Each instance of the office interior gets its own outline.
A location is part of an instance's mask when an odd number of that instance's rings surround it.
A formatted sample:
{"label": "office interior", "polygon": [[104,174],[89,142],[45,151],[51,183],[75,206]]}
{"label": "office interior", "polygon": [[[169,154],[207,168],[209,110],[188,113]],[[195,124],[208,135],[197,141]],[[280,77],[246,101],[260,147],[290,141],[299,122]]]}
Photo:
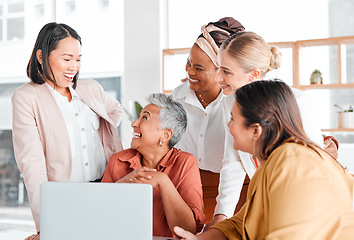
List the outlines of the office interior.
{"label": "office interior", "polygon": [[[174,60],[167,65],[163,54],[165,49],[182,49],[191,47],[200,33],[200,26],[227,16],[233,17],[241,22],[248,31],[253,31],[264,37],[266,41],[272,43],[293,42],[305,40],[334,38],[354,36],[353,20],[354,0],[292,0],[288,1],[274,0],[263,1],[221,0],[217,1],[209,0],[73,0],[0,0],[0,210],[6,210],[5,216],[11,209],[30,209],[22,176],[18,170],[14,156],[11,135],[11,95],[16,88],[29,81],[26,75],[26,67],[38,32],[43,25],[53,21],[67,24],[77,30],[82,39],[82,67],[80,73],[80,78],[92,78],[98,81],[108,93],[120,101],[127,112],[132,112],[135,100],[144,106],[148,94],[156,92],[167,92],[185,76],[184,67],[187,53],[176,55]],[[324,83],[328,85],[337,83],[340,70],[343,84],[339,87],[309,88],[305,89],[313,98],[319,114],[317,120],[324,134],[334,136],[339,142],[339,162],[354,175],[354,127],[338,128],[338,107],[346,109],[354,105],[354,61],[354,41],[341,48],[341,59],[342,69],[338,70],[337,47],[314,48],[307,51],[299,61],[299,78],[302,85],[309,85],[312,70],[318,69],[323,73]],[[291,57],[284,57],[281,70],[274,76],[282,79],[293,86],[293,65]],[[124,148],[129,148],[132,135],[128,114],[124,114],[122,122],[119,128]],[[292,56],[288,49],[284,49],[284,56]]]}

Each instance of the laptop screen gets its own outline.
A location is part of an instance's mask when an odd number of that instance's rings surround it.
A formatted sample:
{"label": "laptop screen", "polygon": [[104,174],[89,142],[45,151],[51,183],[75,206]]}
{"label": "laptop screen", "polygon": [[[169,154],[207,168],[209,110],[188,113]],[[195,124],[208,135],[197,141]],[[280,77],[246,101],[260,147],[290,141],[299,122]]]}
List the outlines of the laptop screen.
{"label": "laptop screen", "polygon": [[124,239],[139,240],[143,239],[152,240],[152,186],[147,184],[101,183],[74,183],[52,182],[41,183],[41,200],[40,211],[41,209],[40,222],[41,240],[60,240],[64,239],[68,240],[87,239],[85,240],[96,239]]}

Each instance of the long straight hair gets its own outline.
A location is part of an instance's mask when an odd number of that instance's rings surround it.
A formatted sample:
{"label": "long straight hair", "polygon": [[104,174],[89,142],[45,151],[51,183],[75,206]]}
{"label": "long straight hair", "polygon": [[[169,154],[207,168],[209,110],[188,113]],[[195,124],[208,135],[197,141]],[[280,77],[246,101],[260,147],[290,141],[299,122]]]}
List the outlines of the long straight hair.
{"label": "long straight hair", "polygon": [[304,130],[298,105],[291,89],[287,84],[280,80],[274,79],[275,80],[256,81],[246,85],[237,90],[235,94],[236,102],[241,108],[241,113],[245,120],[245,125],[250,126],[255,123],[261,124],[262,129],[262,133],[259,139],[256,143],[259,149],[257,154],[263,159],[267,159],[272,152],[272,151],[285,142],[295,142],[311,148],[319,154],[319,153],[316,149],[317,145],[308,138]]}

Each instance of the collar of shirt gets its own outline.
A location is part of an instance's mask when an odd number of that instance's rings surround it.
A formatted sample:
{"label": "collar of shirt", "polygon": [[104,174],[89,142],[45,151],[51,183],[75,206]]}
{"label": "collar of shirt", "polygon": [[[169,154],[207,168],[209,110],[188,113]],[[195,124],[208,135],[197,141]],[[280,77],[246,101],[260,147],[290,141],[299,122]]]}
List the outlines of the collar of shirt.
{"label": "collar of shirt", "polygon": [[[134,169],[134,170],[138,169],[142,167],[141,163],[141,159],[142,155],[139,151],[135,150],[134,150],[126,154],[124,154],[117,159],[123,162],[128,162],[130,163],[130,167]],[[161,171],[167,167],[173,164],[176,159],[177,158],[171,158],[171,154],[172,156],[175,151],[179,151],[177,149],[173,148],[169,150],[161,160],[156,168],[158,170],[156,171]]]}
{"label": "collar of shirt", "polygon": [[[183,91],[179,91],[176,95],[176,98],[185,98],[185,102],[192,105],[200,108],[203,110],[204,110],[195,93],[195,91],[191,90],[188,82],[185,82],[182,89],[181,90]],[[208,105],[213,105],[217,103],[222,101],[225,96],[221,91],[216,99]]]}
{"label": "collar of shirt", "polygon": [[[45,84],[46,84],[52,94],[56,99],[62,103],[68,103],[68,101],[67,97],[66,97],[62,95],[53,88],[46,82]],[[72,87],[73,86],[69,86],[69,90],[72,96],[72,100],[77,99],[81,99],[79,95],[77,93]]]}

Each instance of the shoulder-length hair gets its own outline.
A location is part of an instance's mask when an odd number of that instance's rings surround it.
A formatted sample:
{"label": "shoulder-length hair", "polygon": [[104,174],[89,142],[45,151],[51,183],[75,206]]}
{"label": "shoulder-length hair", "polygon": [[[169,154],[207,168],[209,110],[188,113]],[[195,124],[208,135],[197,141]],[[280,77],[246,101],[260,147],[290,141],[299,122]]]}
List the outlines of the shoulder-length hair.
{"label": "shoulder-length hair", "polygon": [[272,152],[272,151],[285,142],[295,142],[311,148],[318,153],[316,149],[317,145],[308,138],[304,130],[298,105],[291,89],[287,84],[280,80],[274,79],[275,80],[256,81],[239,88],[235,94],[236,102],[240,106],[242,115],[245,119],[245,125],[248,126],[257,123],[262,127],[262,133],[256,144],[259,150],[256,154],[263,159],[267,159]]}
{"label": "shoulder-length hair", "polygon": [[[42,84],[45,82],[43,76],[56,84],[56,81],[51,67],[49,63],[49,56],[51,52],[57,48],[59,41],[68,37],[72,37],[80,42],[81,46],[81,38],[75,30],[65,24],[60,24],[52,22],[45,25],[40,31],[38,35],[30,58],[27,67],[27,75],[33,83]],[[42,66],[39,62],[36,55],[38,50],[42,51]],[[73,88],[77,87],[76,86],[79,73],[77,73],[73,79]]]}

